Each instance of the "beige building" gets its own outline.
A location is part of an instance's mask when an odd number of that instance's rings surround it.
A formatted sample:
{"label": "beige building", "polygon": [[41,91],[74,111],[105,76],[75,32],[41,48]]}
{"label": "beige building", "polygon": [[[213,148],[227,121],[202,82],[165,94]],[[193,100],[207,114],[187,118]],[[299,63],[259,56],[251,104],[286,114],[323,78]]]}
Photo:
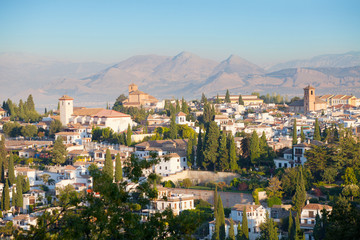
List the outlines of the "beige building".
{"label": "beige building", "polygon": [[358,106],[358,102],[356,97],[352,95],[334,95],[328,94],[320,97],[323,101],[326,101],[328,107],[329,106],[335,106],[340,104],[354,106]]}
{"label": "beige building", "polygon": [[138,86],[135,84],[130,84],[129,87],[129,95],[128,99],[127,99],[122,102],[125,107],[133,107],[148,106],[152,106],[156,105],[159,101],[154,97],[148,94],[138,90]]}
{"label": "beige building", "polygon": [[[255,105],[259,105],[263,104],[263,100],[258,98],[258,96],[254,95],[241,95],[242,97],[243,103],[244,101],[244,106]],[[238,103],[240,95],[230,95],[230,99],[231,103]],[[225,99],[225,95],[218,95],[220,101],[224,101]],[[212,100],[216,100],[217,98],[217,96],[216,96],[212,98]]]}
{"label": "beige building", "polygon": [[315,92],[315,88],[309,85],[308,86],[304,88],[304,112],[307,113],[311,112],[316,111],[322,110],[327,108],[327,104],[326,101],[323,100],[318,97],[316,97]]}

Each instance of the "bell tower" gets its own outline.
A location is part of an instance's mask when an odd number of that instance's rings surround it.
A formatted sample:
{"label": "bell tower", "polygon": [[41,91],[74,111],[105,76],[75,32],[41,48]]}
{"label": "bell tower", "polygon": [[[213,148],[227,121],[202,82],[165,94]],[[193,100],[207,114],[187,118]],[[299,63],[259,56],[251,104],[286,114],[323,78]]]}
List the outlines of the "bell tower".
{"label": "bell tower", "polygon": [[308,113],[314,111],[315,109],[315,88],[309,85],[308,86],[304,88],[304,113]]}
{"label": "bell tower", "polygon": [[63,95],[59,100],[60,116],[60,120],[63,126],[65,126],[68,124],[71,117],[73,113],[73,98],[70,97],[66,95]]}

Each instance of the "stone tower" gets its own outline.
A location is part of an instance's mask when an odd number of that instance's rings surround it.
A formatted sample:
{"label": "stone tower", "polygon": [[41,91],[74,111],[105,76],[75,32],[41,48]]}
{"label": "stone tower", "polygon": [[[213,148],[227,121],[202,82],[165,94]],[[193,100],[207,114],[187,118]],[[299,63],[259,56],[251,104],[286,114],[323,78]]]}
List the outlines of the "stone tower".
{"label": "stone tower", "polygon": [[70,119],[73,113],[73,98],[70,97],[66,95],[64,95],[60,98],[59,98],[60,116],[60,120],[63,126],[65,126],[69,123],[69,119]]}
{"label": "stone tower", "polygon": [[309,85],[308,86],[304,88],[304,113],[308,113],[314,111],[315,111],[315,88]]}
{"label": "stone tower", "polygon": [[133,83],[129,85],[129,93],[133,92],[138,90],[138,86],[135,84]]}

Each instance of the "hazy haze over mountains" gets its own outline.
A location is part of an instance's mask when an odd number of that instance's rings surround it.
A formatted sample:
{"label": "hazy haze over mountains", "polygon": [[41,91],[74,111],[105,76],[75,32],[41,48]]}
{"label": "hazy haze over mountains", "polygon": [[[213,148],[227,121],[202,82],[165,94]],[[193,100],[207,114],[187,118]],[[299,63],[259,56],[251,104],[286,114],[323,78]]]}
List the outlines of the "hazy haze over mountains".
{"label": "hazy haze over mountains", "polygon": [[302,88],[308,84],[314,85],[317,89],[317,93],[342,93],[360,95],[360,52],[351,52],[343,54],[332,54],[319,56],[306,60],[297,60],[274,65],[266,70],[236,55],[232,55],[224,61],[218,62],[204,58],[188,52],[183,52],[173,57],[153,55],[143,55],[131,57],[114,65],[93,62],[87,63],[76,63],[56,60],[24,54],[0,53],[0,81],[4,87],[0,91],[2,101],[8,98],[16,100],[20,98],[26,98],[28,94],[32,93],[39,107],[56,106],[59,95],[68,94],[75,98],[75,105],[92,106],[105,106],[105,102],[112,102],[122,93],[127,94],[128,84],[135,83],[139,85],[139,89],[160,98],[179,97],[183,96],[188,99],[193,99],[200,96],[203,91],[209,97],[217,93],[224,94],[225,90],[229,89],[231,93],[249,94],[254,91],[258,91],[262,93],[274,92],[291,95],[302,94]]}

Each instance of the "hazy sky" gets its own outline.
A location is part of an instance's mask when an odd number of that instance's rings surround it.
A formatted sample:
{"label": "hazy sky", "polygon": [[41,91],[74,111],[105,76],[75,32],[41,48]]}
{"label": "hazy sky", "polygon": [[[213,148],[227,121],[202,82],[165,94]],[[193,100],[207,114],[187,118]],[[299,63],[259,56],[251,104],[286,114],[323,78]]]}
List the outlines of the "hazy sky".
{"label": "hazy sky", "polygon": [[161,1],[150,0],[144,1],[133,0],[125,1],[112,1],[108,0],[86,1],[75,0],[65,1],[46,0],[42,1],[32,0],[24,1],[0,0],[0,52],[23,52],[82,61],[99,61],[110,62],[119,61],[131,56],[141,54],[175,55],[184,50],[215,60],[223,60],[231,54],[236,54],[258,64],[263,64],[294,59],[305,58],[327,53],[341,53],[360,50],[360,1],[302,0],[297,1],[289,0],[280,1],[270,0],[256,1],[252,0],[236,1],[165,0]]}

